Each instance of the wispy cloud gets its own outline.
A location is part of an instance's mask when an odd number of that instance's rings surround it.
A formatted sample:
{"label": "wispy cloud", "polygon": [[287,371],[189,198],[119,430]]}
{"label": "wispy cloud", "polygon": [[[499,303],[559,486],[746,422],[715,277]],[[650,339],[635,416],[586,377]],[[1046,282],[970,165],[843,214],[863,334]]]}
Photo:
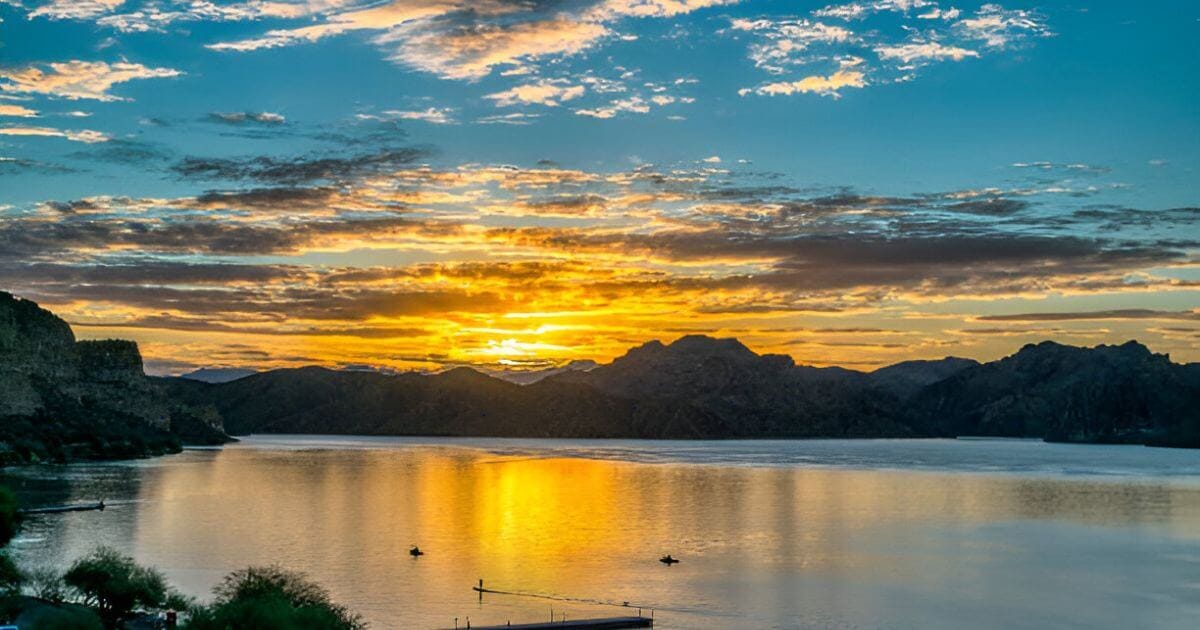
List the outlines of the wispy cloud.
{"label": "wispy cloud", "polygon": [[[957,8],[943,8],[931,0],[882,0],[830,6],[814,11],[807,17],[783,18],[733,19],[728,33],[749,33],[758,39],[749,45],[749,57],[756,66],[773,75],[800,75],[796,78],[771,81],[754,88],[743,88],[742,94],[783,94],[812,93],[829,96],[840,94],[834,86],[822,88],[823,82],[839,74],[844,77],[857,75],[862,78],[861,85],[848,83],[837,87],[860,87],[913,80],[922,68],[943,62],[959,62],[1001,52],[1018,46],[1032,39],[1053,35],[1043,17],[1034,11],[1006,9],[996,4],[986,4],[969,17]],[[833,24],[821,20],[840,20]]]}
{"label": "wispy cloud", "polygon": [[107,134],[92,130],[66,130],[48,127],[36,126],[9,126],[0,128],[0,135],[13,136],[44,137],[53,137],[62,138],[76,142],[91,143],[107,142],[110,138]]}
{"label": "wispy cloud", "polygon": [[127,100],[108,92],[115,85],[135,80],[176,77],[183,75],[180,71],[163,67],[154,68],[135,63],[125,62],[110,63],[73,60],[39,65],[0,69],[0,92],[14,94],[35,94],[75,100],[82,99],[92,99],[102,101],[112,101]]}
{"label": "wispy cloud", "polygon": [[536,104],[548,106],[556,106],[562,103],[582,96],[586,89],[581,85],[571,85],[565,80],[544,80],[534,83],[519,85],[501,92],[485,95],[489,99],[495,101],[496,105],[502,107],[523,104]]}

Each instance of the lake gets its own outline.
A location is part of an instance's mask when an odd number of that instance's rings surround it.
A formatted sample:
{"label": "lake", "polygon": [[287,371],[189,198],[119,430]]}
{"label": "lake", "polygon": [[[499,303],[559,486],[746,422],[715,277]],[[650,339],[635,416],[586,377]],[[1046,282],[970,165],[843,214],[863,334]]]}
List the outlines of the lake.
{"label": "lake", "polygon": [[[98,545],[110,545],[160,569],[187,594],[205,597],[224,574],[247,565],[276,563],[304,571],[378,628],[443,628],[471,624],[540,621],[565,614],[568,619],[629,614],[623,603],[654,613],[659,628],[1193,628],[1200,627],[1200,452],[1127,446],[1062,445],[1020,440],[873,440],[672,442],[643,441],[373,438],[257,435],[220,450],[195,450],[152,460],[14,469],[5,474],[28,505],[108,500],[107,511],[31,517],[12,546],[23,565],[64,565]],[[471,589],[481,577],[489,588],[542,596],[475,594]],[[667,552],[682,560],[672,567],[656,561]],[[414,560],[406,551],[415,543],[428,554]]]}

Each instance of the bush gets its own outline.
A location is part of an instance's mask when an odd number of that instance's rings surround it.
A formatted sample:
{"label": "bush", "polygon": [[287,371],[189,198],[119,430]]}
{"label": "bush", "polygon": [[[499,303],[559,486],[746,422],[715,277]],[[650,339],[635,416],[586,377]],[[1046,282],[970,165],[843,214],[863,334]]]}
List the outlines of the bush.
{"label": "bush", "polygon": [[18,502],[13,492],[7,486],[0,486],[0,547],[5,546],[16,534],[19,524]]}
{"label": "bush", "polygon": [[27,571],[25,583],[27,592],[37,598],[54,603],[60,603],[65,601],[67,596],[67,586],[59,572],[51,567],[40,567]]}
{"label": "bush", "polygon": [[164,577],[156,570],[139,566],[133,560],[110,548],[102,547],[76,561],[64,575],[65,583],[79,593],[84,604],[95,609],[107,624],[113,625],[129,616],[134,609],[160,609],[168,596],[168,588]]}
{"label": "bush", "polygon": [[191,630],[224,630],[228,628],[254,628],[258,630],[289,630],[301,628],[319,630],[357,630],[367,627],[363,621],[345,608],[332,602],[327,590],[308,580],[303,574],[273,566],[269,567],[252,567],[231,573],[214,590],[216,598],[212,605],[194,610],[187,628]]}
{"label": "bush", "polygon": [[6,552],[0,552],[0,593],[7,595],[15,595],[19,594],[21,586],[24,580],[24,576]]}

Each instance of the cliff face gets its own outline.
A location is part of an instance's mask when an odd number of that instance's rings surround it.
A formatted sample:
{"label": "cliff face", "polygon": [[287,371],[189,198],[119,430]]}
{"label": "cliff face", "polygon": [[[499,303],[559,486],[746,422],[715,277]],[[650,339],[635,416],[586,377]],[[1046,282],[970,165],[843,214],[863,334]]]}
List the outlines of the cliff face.
{"label": "cliff face", "polygon": [[118,340],[76,341],[68,323],[33,303],[0,291],[0,464],[54,459],[129,457],[179,450],[181,432],[175,425],[186,426],[189,436],[198,434],[206,443],[224,436],[218,417],[172,403],[162,388],[144,375],[141,355],[135,342]]}
{"label": "cliff face", "polygon": [[1079,348],[1049,342],[1027,345],[1015,354],[994,362],[970,367],[921,391],[912,399],[912,409],[921,424],[935,434],[954,435],[1041,436],[1060,441],[1153,443],[1186,446],[1198,438],[1194,428],[1200,426],[1200,385],[1193,366],[1173,364],[1166,355],[1153,353],[1141,344],[1132,341],[1122,345]]}

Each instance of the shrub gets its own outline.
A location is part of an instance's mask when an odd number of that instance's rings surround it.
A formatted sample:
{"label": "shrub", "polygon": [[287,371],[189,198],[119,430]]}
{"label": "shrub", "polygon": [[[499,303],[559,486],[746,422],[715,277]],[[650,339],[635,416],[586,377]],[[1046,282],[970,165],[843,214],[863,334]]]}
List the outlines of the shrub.
{"label": "shrub", "polygon": [[6,552],[0,552],[0,593],[7,595],[16,595],[20,593],[20,589],[25,577]]}
{"label": "shrub", "polygon": [[273,566],[269,567],[252,567],[231,573],[214,590],[216,598],[212,605],[195,610],[187,627],[191,630],[224,630],[228,628],[254,628],[258,630],[290,630],[296,628],[319,630],[357,630],[367,627],[363,621],[345,608],[332,602],[327,590],[308,580],[303,574]]}
{"label": "shrub", "polygon": [[0,486],[0,547],[7,545],[10,540],[15,536],[19,523],[18,503],[16,498],[12,491],[6,486]]}
{"label": "shrub", "polygon": [[29,594],[37,598],[54,603],[60,603],[66,600],[67,594],[67,586],[59,572],[51,567],[40,567],[27,571],[25,583]]}
{"label": "shrub", "polygon": [[79,593],[84,604],[95,609],[106,623],[112,625],[129,616],[132,611],[139,608],[160,609],[168,594],[168,588],[164,577],[156,570],[137,565],[133,560],[110,548],[102,547],[76,561],[64,575],[65,583]]}

